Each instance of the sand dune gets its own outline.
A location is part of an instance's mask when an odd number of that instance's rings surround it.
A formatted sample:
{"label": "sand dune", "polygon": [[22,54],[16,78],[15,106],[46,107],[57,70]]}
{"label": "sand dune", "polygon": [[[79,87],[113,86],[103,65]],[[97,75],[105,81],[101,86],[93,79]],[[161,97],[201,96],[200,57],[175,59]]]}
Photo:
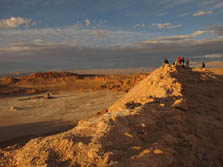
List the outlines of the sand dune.
{"label": "sand dune", "polygon": [[122,167],[126,166],[133,167],[137,166],[142,167],[146,166],[157,167],[176,167],[180,166],[189,167],[199,166],[206,167],[212,166],[221,167],[223,164],[223,141],[223,113],[222,111],[223,105],[222,101],[223,97],[223,79],[222,75],[215,75],[213,72],[188,69],[177,67],[171,67],[165,65],[152,73],[146,78],[139,83],[122,98],[112,105],[105,114],[90,118],[87,120],[79,121],[78,125],[71,130],[60,134],[43,138],[32,139],[23,147],[16,149],[5,149],[1,151],[1,156],[2,164],[10,166],[84,166],[93,166],[102,167],[111,166]]}

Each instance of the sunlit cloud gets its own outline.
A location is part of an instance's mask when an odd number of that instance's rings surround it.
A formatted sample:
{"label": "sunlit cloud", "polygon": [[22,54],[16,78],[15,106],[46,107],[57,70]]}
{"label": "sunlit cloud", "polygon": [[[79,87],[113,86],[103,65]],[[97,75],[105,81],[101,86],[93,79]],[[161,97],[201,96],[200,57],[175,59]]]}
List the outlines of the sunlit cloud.
{"label": "sunlit cloud", "polygon": [[75,24],[75,26],[63,27],[48,28],[34,29],[27,29],[23,30],[19,29],[5,30],[0,31],[0,38],[1,36],[0,45],[2,47],[7,47],[13,44],[18,42],[31,43],[37,43],[41,41],[41,43],[55,43],[59,44],[64,43],[69,43],[74,44],[80,46],[96,46],[105,47],[122,44],[136,41],[151,37],[151,33],[145,33],[129,31],[117,30],[95,29],[77,28]]}
{"label": "sunlit cloud", "polygon": [[31,26],[37,24],[33,21],[31,20],[33,19],[26,19],[19,17],[15,18],[17,17],[12,17],[8,19],[4,19],[0,20],[0,28],[8,29],[9,28],[17,28],[24,25],[25,26]]}
{"label": "sunlit cloud", "polygon": [[182,43],[184,44],[186,43],[195,42],[194,44],[200,40],[196,40],[196,36],[197,37],[204,34],[209,33],[209,31],[199,30],[196,31],[191,34],[180,35],[174,36],[162,36],[155,38],[151,40],[146,40],[142,42],[139,42],[139,44],[151,44],[168,43],[174,42],[178,43]]}
{"label": "sunlit cloud", "polygon": [[87,19],[84,21],[86,26],[87,26],[88,28],[91,23],[89,19]]}
{"label": "sunlit cloud", "polygon": [[200,11],[198,12],[193,14],[193,16],[201,16],[208,15],[212,14],[212,11]]}
{"label": "sunlit cloud", "polygon": [[201,56],[194,56],[194,58],[203,58],[214,59],[223,58],[223,54],[215,53],[213,54],[208,54]]}
{"label": "sunlit cloud", "polygon": [[33,42],[34,43],[38,44],[44,42],[40,39],[34,39]]}
{"label": "sunlit cloud", "polygon": [[181,24],[173,25],[170,23],[159,23],[157,24],[152,24],[153,27],[156,27],[160,29],[170,29],[182,27],[182,25]]}
{"label": "sunlit cloud", "polygon": [[136,24],[134,27],[138,28],[139,27],[145,27],[145,24]]}
{"label": "sunlit cloud", "polygon": [[160,37],[156,38],[156,40],[163,41],[173,41],[188,40],[195,39],[197,36],[202,35],[206,33],[208,33],[208,31],[200,30],[198,30],[196,31],[191,34],[182,35],[174,36],[168,36]]}

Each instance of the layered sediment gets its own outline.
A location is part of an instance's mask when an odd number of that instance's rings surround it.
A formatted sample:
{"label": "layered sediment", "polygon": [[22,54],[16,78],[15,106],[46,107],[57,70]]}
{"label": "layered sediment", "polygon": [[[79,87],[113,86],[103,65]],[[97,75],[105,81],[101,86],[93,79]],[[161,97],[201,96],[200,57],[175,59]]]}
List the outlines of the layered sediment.
{"label": "layered sediment", "polygon": [[34,94],[41,93],[49,91],[76,91],[93,90],[91,91],[98,90],[107,90],[122,91],[127,92],[135,85],[140,81],[149,75],[144,73],[128,74],[109,74],[105,75],[97,74],[80,74],[68,72],[38,72],[29,75],[15,78],[11,77],[0,77],[0,95],[4,96],[5,95],[21,95]]}

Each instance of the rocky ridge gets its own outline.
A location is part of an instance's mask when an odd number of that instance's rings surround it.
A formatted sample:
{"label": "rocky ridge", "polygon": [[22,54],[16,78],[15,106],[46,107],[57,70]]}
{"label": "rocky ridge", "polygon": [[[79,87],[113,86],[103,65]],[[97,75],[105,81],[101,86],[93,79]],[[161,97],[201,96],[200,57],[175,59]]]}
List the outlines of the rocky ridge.
{"label": "rocky ridge", "polygon": [[193,71],[179,67],[172,67],[166,65],[156,70],[138,84],[125,96],[110,107],[108,111],[102,115],[86,120],[80,121],[76,127],[69,131],[56,135],[43,138],[39,138],[31,140],[23,147],[13,151],[1,150],[1,163],[11,166],[24,166],[28,167],[39,166],[71,166],[75,167],[86,166],[104,167],[108,166],[125,167],[123,166],[136,167],[134,166],[142,167],[146,166],[157,167],[174,167],[183,166],[187,167],[202,166],[212,166],[221,167],[223,164],[223,145],[222,141],[223,135],[223,105],[222,100],[223,96],[222,89],[223,83],[222,76],[218,76],[210,72]]}

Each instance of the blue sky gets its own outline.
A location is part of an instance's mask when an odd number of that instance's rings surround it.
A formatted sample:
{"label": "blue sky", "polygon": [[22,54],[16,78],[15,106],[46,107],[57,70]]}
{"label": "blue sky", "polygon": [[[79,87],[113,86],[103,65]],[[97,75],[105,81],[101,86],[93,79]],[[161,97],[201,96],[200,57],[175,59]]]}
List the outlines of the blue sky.
{"label": "blue sky", "polygon": [[[0,0],[0,71],[19,70],[29,70],[28,64],[32,64],[37,66],[36,70],[40,70],[43,55],[46,61],[56,55],[53,60],[54,68],[66,68],[70,60],[76,61],[76,65],[71,63],[69,68],[80,68],[81,61],[85,61],[79,56],[80,51],[86,56],[92,57],[91,49],[95,49],[98,53],[94,53],[95,59],[103,59],[106,63],[100,64],[89,62],[83,67],[101,68],[132,67],[133,62],[128,62],[129,66],[123,66],[118,63],[113,61],[118,55],[124,63],[130,53],[133,59],[138,56],[143,59],[142,62],[152,60],[150,64],[159,63],[158,59],[165,57],[172,59],[178,55],[187,56],[194,59],[199,58],[221,60],[223,59],[223,51],[222,47],[223,41],[223,0],[116,0],[14,0]],[[9,68],[4,64],[11,63],[16,67],[20,68]],[[50,64],[45,63],[44,69],[52,69]],[[138,63],[138,66],[146,66],[142,63]],[[58,55],[58,48],[60,48],[60,55]],[[105,56],[98,57],[101,53]]]}

